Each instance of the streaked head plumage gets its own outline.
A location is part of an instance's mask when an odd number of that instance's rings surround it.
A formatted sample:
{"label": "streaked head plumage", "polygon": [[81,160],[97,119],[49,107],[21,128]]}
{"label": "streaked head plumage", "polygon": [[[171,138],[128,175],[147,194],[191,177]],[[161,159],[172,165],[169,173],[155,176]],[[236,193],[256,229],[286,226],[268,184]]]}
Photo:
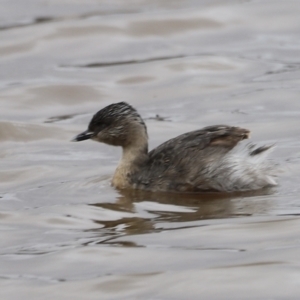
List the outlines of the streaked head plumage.
{"label": "streaked head plumage", "polygon": [[146,126],[140,115],[138,113],[132,106],[125,102],[121,102],[117,103],[114,103],[105,107],[97,112],[93,117],[90,122],[88,126],[88,130],[74,138],[75,141],[79,141],[87,139],[93,139],[93,140],[117,146],[124,146],[130,142],[130,137],[134,132],[136,130],[143,130],[147,136],[147,131]]}

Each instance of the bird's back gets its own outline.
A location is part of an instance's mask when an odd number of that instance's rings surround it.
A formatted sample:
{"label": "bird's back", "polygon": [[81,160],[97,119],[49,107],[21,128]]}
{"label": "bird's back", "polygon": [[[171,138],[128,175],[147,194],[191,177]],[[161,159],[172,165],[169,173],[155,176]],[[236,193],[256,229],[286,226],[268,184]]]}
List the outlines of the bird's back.
{"label": "bird's back", "polygon": [[169,191],[188,192],[211,191],[229,191],[258,189],[264,186],[275,182],[265,174],[268,168],[256,157],[259,157],[271,147],[265,147],[255,148],[252,144],[239,143],[243,140],[249,138],[249,131],[238,127],[232,127],[224,125],[217,125],[203,128],[204,129],[189,132],[167,141],[151,151],[147,161],[132,177],[132,183],[135,188],[156,191]]}

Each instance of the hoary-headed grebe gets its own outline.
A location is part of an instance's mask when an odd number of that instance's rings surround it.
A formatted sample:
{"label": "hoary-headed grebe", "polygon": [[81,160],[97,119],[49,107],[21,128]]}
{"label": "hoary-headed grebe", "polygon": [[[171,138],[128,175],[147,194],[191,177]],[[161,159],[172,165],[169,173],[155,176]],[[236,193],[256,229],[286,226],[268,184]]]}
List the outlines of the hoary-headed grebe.
{"label": "hoary-headed grebe", "polygon": [[270,186],[276,185],[273,166],[264,159],[273,146],[256,146],[243,140],[248,139],[250,132],[246,129],[224,125],[214,125],[180,135],[167,141],[148,153],[148,138],[146,125],[141,117],[133,107],[124,102],[108,105],[96,113],[90,122],[87,130],[75,137],[73,141],[81,141],[89,139],[115,146],[121,146],[123,150],[122,158],[116,170],[112,180],[112,185],[119,189],[139,189],[153,191],[195,192],[216,191],[230,192],[255,190]]}

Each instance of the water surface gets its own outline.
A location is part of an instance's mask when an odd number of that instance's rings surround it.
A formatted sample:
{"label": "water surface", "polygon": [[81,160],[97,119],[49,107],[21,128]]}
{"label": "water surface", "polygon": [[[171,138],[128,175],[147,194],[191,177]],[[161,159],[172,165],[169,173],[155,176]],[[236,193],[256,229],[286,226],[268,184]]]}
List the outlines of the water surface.
{"label": "water surface", "polygon": [[[76,0],[26,1],[6,1],[2,4],[0,28],[0,144],[0,231],[0,271],[1,299],[126,299],[300,299],[299,236],[300,122],[300,80],[299,5],[298,1],[156,1],[87,1],[83,4]],[[252,131],[252,139],[258,142],[277,145],[271,157],[280,167],[279,186],[272,190],[239,195],[185,195],[168,193],[118,192],[109,185],[122,150],[91,142],[69,143],[73,136],[85,129],[92,115],[105,105],[118,101],[127,101],[137,108],[145,120],[149,132],[151,149],[167,139],[188,131],[214,124],[230,124],[248,128]]]}

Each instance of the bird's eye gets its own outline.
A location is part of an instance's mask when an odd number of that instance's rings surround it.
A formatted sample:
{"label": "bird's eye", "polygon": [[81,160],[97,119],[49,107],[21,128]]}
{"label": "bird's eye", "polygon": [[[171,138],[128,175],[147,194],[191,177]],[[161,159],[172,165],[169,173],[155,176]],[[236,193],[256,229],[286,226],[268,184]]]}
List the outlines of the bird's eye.
{"label": "bird's eye", "polygon": [[100,123],[102,124],[98,124],[93,128],[95,128],[95,132],[99,133],[100,132],[104,130],[108,125],[105,123]]}
{"label": "bird's eye", "polygon": [[107,126],[107,124],[103,123],[101,124],[100,124],[98,128],[99,130],[100,131],[106,128]]}
{"label": "bird's eye", "polygon": [[99,123],[95,124],[90,124],[89,129],[92,132],[96,133],[96,134],[100,132],[105,129],[108,125],[104,123]]}

